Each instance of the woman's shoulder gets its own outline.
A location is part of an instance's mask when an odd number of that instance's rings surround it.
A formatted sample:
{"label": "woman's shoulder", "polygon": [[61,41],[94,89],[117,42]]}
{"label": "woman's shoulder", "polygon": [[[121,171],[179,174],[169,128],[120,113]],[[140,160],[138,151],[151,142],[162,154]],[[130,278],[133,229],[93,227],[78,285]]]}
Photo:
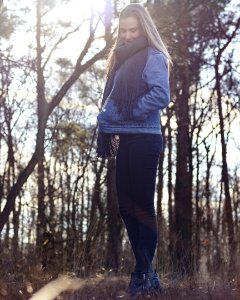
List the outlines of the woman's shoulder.
{"label": "woman's shoulder", "polygon": [[165,55],[162,51],[152,47],[148,47],[148,54],[147,65],[153,65],[158,64],[156,65],[162,64],[167,65],[167,59]]}
{"label": "woman's shoulder", "polygon": [[148,57],[154,55],[162,56],[162,57],[166,58],[165,54],[160,50],[157,49],[152,47],[148,47]]}

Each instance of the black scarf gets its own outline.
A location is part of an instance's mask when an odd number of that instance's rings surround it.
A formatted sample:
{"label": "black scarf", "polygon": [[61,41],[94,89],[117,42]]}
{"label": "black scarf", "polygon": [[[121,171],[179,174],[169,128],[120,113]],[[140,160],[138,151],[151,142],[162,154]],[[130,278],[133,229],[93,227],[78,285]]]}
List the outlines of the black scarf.
{"label": "black scarf", "polygon": [[[106,84],[103,95],[103,105],[108,97],[114,100],[116,107],[117,105],[118,112],[124,116],[126,120],[132,120],[132,112],[140,96],[146,92],[147,88],[146,84],[142,81],[142,75],[147,59],[147,50],[148,42],[146,37],[139,37],[132,42],[121,45],[115,49],[115,54],[116,62]],[[118,140],[114,134],[107,134],[99,131],[97,141],[97,155],[100,157],[115,157],[118,146]],[[119,73],[117,77],[116,82],[113,88],[115,74],[120,66]]]}

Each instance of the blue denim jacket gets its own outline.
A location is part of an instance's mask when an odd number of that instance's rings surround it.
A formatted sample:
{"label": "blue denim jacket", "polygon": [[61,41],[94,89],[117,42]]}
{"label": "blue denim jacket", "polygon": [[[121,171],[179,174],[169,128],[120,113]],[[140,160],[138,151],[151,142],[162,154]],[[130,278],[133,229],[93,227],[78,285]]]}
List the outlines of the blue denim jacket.
{"label": "blue denim jacket", "polygon": [[[161,134],[160,121],[160,111],[169,105],[170,98],[169,77],[166,59],[163,53],[155,49],[148,47],[148,58],[142,76],[143,81],[148,85],[148,92],[139,99],[136,106],[133,110],[133,120],[127,120],[119,113],[117,108],[114,103],[114,99],[108,98],[107,99],[102,109],[97,118],[99,129],[100,130],[106,133],[116,134],[125,133],[125,134],[132,133],[140,133]],[[115,76],[119,76],[117,71]]]}

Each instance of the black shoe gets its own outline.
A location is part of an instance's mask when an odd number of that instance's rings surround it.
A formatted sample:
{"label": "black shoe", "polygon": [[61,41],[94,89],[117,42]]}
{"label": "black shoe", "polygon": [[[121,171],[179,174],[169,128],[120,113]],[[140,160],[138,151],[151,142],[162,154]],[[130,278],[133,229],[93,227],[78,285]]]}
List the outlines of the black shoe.
{"label": "black shoe", "polygon": [[143,295],[148,294],[151,288],[151,284],[149,278],[149,274],[147,273],[137,273],[133,272],[131,275],[131,279],[127,291],[132,296],[139,295]]}
{"label": "black shoe", "polygon": [[149,273],[149,278],[151,285],[151,291],[161,292],[162,291],[159,277],[156,271],[153,271]]}

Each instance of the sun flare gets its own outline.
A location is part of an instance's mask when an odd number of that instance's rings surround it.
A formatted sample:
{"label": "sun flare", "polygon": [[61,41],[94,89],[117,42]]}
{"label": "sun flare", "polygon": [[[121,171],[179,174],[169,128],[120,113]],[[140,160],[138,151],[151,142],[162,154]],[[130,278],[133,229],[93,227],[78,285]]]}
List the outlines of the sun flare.
{"label": "sun flare", "polygon": [[95,17],[96,16],[100,15],[99,16],[104,12],[105,4],[105,0],[72,0],[63,5],[60,5],[53,10],[51,16],[51,18],[55,18],[64,22],[68,22],[70,21],[77,22],[82,19],[86,19],[89,18],[93,13]]}

